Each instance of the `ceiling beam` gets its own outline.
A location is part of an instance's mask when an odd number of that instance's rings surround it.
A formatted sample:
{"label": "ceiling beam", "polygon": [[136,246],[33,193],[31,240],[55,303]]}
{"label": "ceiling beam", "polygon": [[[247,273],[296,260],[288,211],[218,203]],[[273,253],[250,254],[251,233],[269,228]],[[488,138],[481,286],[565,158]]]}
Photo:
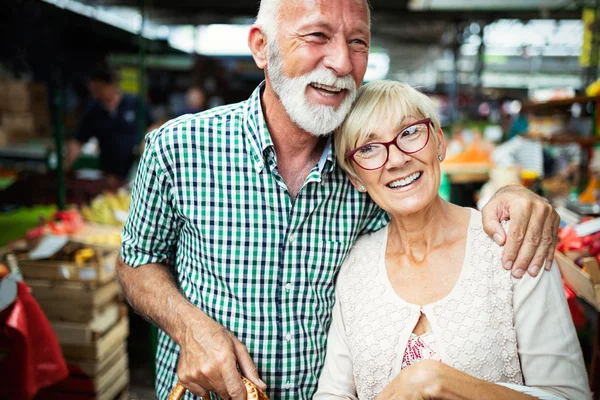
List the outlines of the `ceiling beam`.
{"label": "ceiling beam", "polygon": [[[415,11],[407,9],[407,0],[371,0],[374,17],[379,18],[379,16],[392,17],[398,21],[404,20],[411,21],[417,20],[430,21],[434,20],[449,21],[479,20],[492,21],[500,19],[519,19],[524,20],[544,18],[563,19],[580,19],[582,3],[554,9],[545,9],[541,7],[537,9],[491,10],[423,10]],[[243,16],[251,18],[256,14],[258,6],[258,0],[204,0],[200,1],[178,0],[148,0],[146,6],[147,13],[159,22],[164,14],[164,23],[189,24],[198,24],[202,21],[226,21],[232,18]],[[95,0],[94,4],[104,6],[114,6],[137,7],[139,0]]]}

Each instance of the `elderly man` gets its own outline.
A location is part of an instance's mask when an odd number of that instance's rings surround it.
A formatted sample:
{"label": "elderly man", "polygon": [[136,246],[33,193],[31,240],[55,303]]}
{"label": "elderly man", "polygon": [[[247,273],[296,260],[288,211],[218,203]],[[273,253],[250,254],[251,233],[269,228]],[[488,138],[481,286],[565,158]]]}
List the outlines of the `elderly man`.
{"label": "elderly man", "polygon": [[[171,121],[146,137],[146,148],[136,180],[129,219],[125,226],[118,275],[127,297],[137,311],[161,328],[157,358],[157,395],[164,400],[178,378],[194,395],[207,397],[210,391],[224,398],[246,399],[246,393],[239,374],[249,377],[276,399],[309,399],[314,394],[325,354],[325,347],[334,297],[334,278],[345,255],[359,234],[376,230],[387,223],[387,218],[366,195],[355,190],[335,162],[329,134],[341,123],[349,109],[366,70],[370,39],[370,15],[366,0],[262,0],[257,21],[249,32],[249,45],[257,65],[265,70],[266,79],[246,101]],[[513,187],[495,196],[483,212],[487,232],[501,242],[507,238],[498,221],[510,217],[513,222],[503,260],[520,277],[527,268],[534,275],[552,255],[558,217],[545,202],[524,189]]]}

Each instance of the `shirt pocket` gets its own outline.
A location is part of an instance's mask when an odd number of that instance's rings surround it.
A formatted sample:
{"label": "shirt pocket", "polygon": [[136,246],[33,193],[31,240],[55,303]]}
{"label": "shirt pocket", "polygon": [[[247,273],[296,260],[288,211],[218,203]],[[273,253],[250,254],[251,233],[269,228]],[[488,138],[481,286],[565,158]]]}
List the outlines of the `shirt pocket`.
{"label": "shirt pocket", "polygon": [[304,259],[308,275],[307,279],[311,282],[320,282],[325,285],[333,284],[333,280],[342,263],[345,256],[351,246],[348,242],[324,240],[319,241],[315,241],[315,243],[305,255],[300,254],[300,260]]}

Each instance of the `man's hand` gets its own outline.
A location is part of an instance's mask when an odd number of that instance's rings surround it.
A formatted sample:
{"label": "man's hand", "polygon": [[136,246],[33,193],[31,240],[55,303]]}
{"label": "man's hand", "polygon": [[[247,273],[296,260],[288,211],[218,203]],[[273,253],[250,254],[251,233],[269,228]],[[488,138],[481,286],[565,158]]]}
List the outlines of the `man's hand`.
{"label": "man's hand", "polygon": [[164,264],[148,264],[133,268],[128,265],[119,256],[116,268],[117,276],[127,300],[138,313],[162,329],[179,344],[181,348],[177,373],[181,384],[196,395],[206,397],[209,392],[216,392],[220,397],[246,400],[246,390],[241,378],[242,374],[263,390],[267,387],[260,379],[255,366],[245,346],[230,332],[213,320],[183,296],[172,275],[169,267]]}
{"label": "man's hand", "polygon": [[196,395],[207,398],[209,392],[214,392],[224,399],[245,400],[248,395],[241,377],[242,374],[262,389],[266,389],[266,385],[259,377],[255,366],[245,346],[229,331],[202,313],[197,317],[191,316],[180,340],[181,349],[177,372],[179,380],[186,388]]}
{"label": "man's hand", "polygon": [[[551,267],[558,238],[559,216],[546,201],[526,188],[516,185],[511,185],[500,189],[492,198],[482,210],[484,230],[500,245],[505,245],[502,260],[503,266],[508,270],[512,269],[512,275],[520,279],[527,270],[531,276],[536,276],[545,264],[546,270]],[[500,223],[504,220],[511,220],[508,236],[504,231]]]}

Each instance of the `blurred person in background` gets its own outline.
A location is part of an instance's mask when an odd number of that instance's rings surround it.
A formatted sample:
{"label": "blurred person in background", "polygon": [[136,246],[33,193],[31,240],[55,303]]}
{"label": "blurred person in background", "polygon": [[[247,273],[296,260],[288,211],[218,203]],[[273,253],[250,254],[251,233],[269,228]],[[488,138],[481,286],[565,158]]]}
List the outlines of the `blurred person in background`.
{"label": "blurred person in background", "polygon": [[544,154],[542,141],[526,137],[528,130],[527,120],[522,118],[517,118],[509,131],[510,139],[496,147],[492,153],[492,159],[496,167],[507,168],[516,168],[519,174],[524,170],[530,171],[540,178],[544,178]]}
{"label": "blurred person in background", "polygon": [[191,86],[187,91],[185,97],[186,107],[181,113],[181,115],[188,114],[195,114],[206,110],[206,96],[205,92],[201,87],[197,86]]}
{"label": "blurred person in background", "polygon": [[[99,163],[100,169],[108,179],[115,179],[119,181],[126,179],[136,159],[136,150],[140,142],[138,130],[138,98],[128,94],[122,93],[118,86],[118,78],[116,73],[108,67],[101,66],[95,69],[88,75],[88,88],[91,97],[91,101],[84,112],[76,130],[75,137],[67,142],[67,150],[65,158],[65,170],[69,170],[81,154],[82,146],[93,137],[98,140],[99,148]],[[144,117],[145,129],[152,124],[152,118],[144,104]]]}
{"label": "blurred person in background", "polygon": [[[246,391],[240,375],[246,376],[276,400],[309,400],[314,394],[323,361],[334,296],[334,279],[344,258],[359,234],[378,230],[388,223],[388,216],[364,193],[356,190],[336,163],[330,133],[344,121],[366,73],[370,43],[370,12],[367,0],[262,0],[256,23],[250,28],[248,43],[257,66],[265,71],[266,80],[257,87],[248,100],[175,119],[146,136],[146,148],[134,183],[130,213],[124,228],[117,272],[124,293],[135,310],[160,328],[156,364],[157,398],[165,399],[178,380],[190,391],[184,399],[202,397],[246,399]],[[504,267],[521,277],[527,270],[535,276],[554,252],[558,216],[547,203],[522,187],[511,186],[496,195],[482,212],[487,234],[504,244]],[[514,220],[507,235],[500,221],[509,218]]]}
{"label": "blurred person in background", "polygon": [[552,176],[559,176],[564,179],[568,179],[577,185],[579,178],[579,170],[581,163],[581,147],[576,143],[552,145],[545,145],[542,140],[528,137],[529,125],[526,119],[521,113],[513,124],[509,132],[509,139],[496,147],[492,153],[492,160],[497,167],[506,168],[516,168],[519,172],[528,171],[540,179]]}

